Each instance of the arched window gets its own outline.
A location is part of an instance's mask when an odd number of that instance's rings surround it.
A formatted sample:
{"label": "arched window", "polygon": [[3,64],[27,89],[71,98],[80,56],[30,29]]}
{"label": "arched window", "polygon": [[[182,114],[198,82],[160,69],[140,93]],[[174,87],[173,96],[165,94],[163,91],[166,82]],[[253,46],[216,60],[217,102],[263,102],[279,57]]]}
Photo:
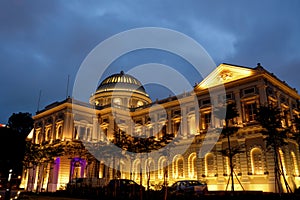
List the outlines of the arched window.
{"label": "arched window", "polygon": [[155,176],[154,171],[155,173],[154,167],[154,163],[152,159],[147,159],[145,163],[145,170],[146,168],[145,172],[146,171],[145,177],[147,180],[148,176],[149,174],[150,176],[150,180],[152,180],[156,177],[153,176]]}
{"label": "arched window", "polygon": [[59,125],[57,129],[57,135],[56,133],[57,137],[58,138],[55,138],[61,140],[62,138],[62,125]]}
{"label": "arched window", "polygon": [[182,156],[176,156],[175,159],[173,170],[173,177],[176,178],[184,178],[184,171],[183,160]]}
{"label": "arched window", "polygon": [[84,177],[84,172],[86,165],[86,161],[84,159],[80,158],[73,158],[71,161],[71,176],[72,180],[74,178],[79,178]]}
{"label": "arched window", "polygon": [[214,155],[215,154],[210,153],[206,154],[205,159],[205,175],[208,177],[214,176],[215,174],[215,160]]}
{"label": "arched window", "polygon": [[197,177],[196,166],[196,154],[195,152],[191,154],[190,155],[188,159],[188,169],[189,177],[193,179]]}
{"label": "arched window", "polygon": [[158,177],[159,179],[163,179],[164,175],[164,173],[166,169],[167,165],[166,167],[167,162],[166,164],[166,159],[165,157],[161,157],[158,162]]}
{"label": "arched window", "polygon": [[80,127],[76,126],[75,125],[74,132],[74,140],[78,140],[79,138],[78,128]]}
{"label": "arched window", "polygon": [[40,141],[40,136],[41,138],[40,133],[40,131],[36,131],[35,139],[35,143],[38,144]]}
{"label": "arched window", "polygon": [[48,142],[51,138],[51,128],[48,128],[46,131],[46,140],[48,140]]}
{"label": "arched window", "polygon": [[297,160],[295,153],[292,151],[291,154],[292,165],[291,168],[292,166],[293,175],[298,176],[299,174],[299,172]]}
{"label": "arched window", "polygon": [[141,167],[140,160],[138,159],[134,161],[133,164],[133,176],[134,180],[138,181],[140,178],[140,172],[141,168],[140,170]]}
{"label": "arched window", "polygon": [[40,131],[38,134],[38,142],[40,145],[43,141],[43,135]]}
{"label": "arched window", "polygon": [[252,174],[257,175],[265,174],[264,173],[264,163],[262,157],[262,153],[261,149],[256,147],[257,148],[253,148],[250,153],[251,157],[251,162]]}

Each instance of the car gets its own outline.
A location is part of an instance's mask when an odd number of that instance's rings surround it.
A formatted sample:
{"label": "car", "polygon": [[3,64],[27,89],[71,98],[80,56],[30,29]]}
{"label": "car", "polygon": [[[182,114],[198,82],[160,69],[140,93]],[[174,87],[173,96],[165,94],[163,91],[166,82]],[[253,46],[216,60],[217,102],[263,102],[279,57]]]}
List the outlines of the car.
{"label": "car", "polygon": [[169,188],[168,187],[170,196],[177,196],[175,197],[182,196],[194,196],[198,197],[202,195],[204,195],[208,193],[208,189],[207,184],[197,180],[180,180],[173,183]]}
{"label": "car", "polygon": [[145,191],[145,187],[136,183],[135,181],[128,179],[111,179],[106,187],[107,195],[110,197],[122,197],[132,199],[136,199],[141,195],[143,195]]}

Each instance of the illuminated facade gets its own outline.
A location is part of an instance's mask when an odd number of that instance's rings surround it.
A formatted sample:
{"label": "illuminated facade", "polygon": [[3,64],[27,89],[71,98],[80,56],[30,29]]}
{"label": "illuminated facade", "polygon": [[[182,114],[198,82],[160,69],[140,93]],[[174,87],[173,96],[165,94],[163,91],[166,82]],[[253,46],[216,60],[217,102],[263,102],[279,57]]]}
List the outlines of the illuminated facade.
{"label": "illuminated facade", "polygon": [[[118,177],[127,178],[140,182],[140,170],[142,169],[142,182],[146,186],[147,178],[145,172],[150,170],[150,185],[162,184],[163,178],[163,167],[167,166],[168,184],[181,179],[197,179],[207,182],[209,190],[224,190],[231,187],[228,181],[230,174],[229,159],[218,152],[227,147],[227,139],[220,139],[214,144],[212,150],[199,157],[198,155],[209,128],[213,129],[221,126],[223,122],[211,115],[211,108],[212,102],[217,103],[225,100],[235,102],[239,114],[235,123],[240,127],[238,131],[231,139],[231,143],[243,145],[243,152],[233,157],[235,177],[241,182],[234,180],[236,190],[258,190],[268,192],[275,192],[275,181],[273,152],[267,151],[264,137],[261,132],[261,127],[256,121],[255,111],[258,106],[271,103],[280,107],[286,118],[282,122],[283,126],[292,126],[293,115],[299,115],[299,103],[300,97],[296,90],[286,84],[260,66],[252,68],[227,64],[220,64],[212,73],[196,86],[193,91],[182,94],[179,101],[176,96],[152,102],[142,85],[137,79],[122,72],[106,78],[91,97],[89,103],[77,102],[71,98],[49,105],[33,117],[35,130],[32,136],[32,143],[40,143],[46,140],[51,141],[57,139],[64,141],[70,141],[83,140],[91,142],[103,141],[106,136],[110,141],[114,139],[116,129],[132,135],[140,135],[155,136],[158,141],[167,132],[179,138],[176,148],[180,151],[173,151],[167,156],[154,157],[150,156],[143,160],[138,157],[119,159],[116,165],[119,171]],[[62,156],[55,159],[54,164],[27,170],[24,174],[21,186],[29,190],[42,190],[55,191],[63,188],[71,179],[82,177],[92,178],[103,184],[116,175],[111,163],[106,163],[100,159],[92,163],[88,163],[82,156],[74,157]],[[284,171],[290,187],[294,189],[300,187],[300,175],[299,168],[300,162],[299,145],[293,139],[287,139],[288,145],[282,147],[280,154]],[[221,80],[224,85],[226,94],[210,96],[209,88],[217,87]],[[180,150],[190,138],[194,138],[186,150]],[[196,94],[198,105],[196,110],[195,108],[192,93]],[[160,111],[163,106],[164,113]],[[119,113],[116,118],[115,112]],[[151,113],[149,110],[152,104]]]}

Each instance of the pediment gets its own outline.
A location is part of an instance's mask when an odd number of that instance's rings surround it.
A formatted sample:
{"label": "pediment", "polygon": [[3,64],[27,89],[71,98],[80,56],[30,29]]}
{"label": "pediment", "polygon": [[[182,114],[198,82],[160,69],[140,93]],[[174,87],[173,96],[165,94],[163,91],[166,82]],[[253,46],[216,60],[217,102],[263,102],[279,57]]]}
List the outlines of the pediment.
{"label": "pediment", "polygon": [[252,76],[255,74],[255,70],[247,67],[238,66],[226,64],[221,64],[211,73],[201,82],[196,86],[196,89],[205,89],[214,87],[222,84],[226,84],[226,83]]}

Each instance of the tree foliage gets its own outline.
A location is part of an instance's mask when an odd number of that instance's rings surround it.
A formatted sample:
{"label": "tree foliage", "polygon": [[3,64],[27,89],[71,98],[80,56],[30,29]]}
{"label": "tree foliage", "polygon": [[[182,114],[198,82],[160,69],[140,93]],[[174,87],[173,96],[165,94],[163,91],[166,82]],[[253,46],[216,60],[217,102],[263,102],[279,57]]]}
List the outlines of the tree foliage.
{"label": "tree foliage", "polygon": [[275,191],[281,193],[283,192],[280,177],[282,176],[287,192],[291,192],[291,189],[288,184],[286,179],[284,169],[283,171],[282,161],[280,155],[280,149],[287,144],[286,140],[288,136],[289,128],[282,126],[282,122],[284,118],[281,111],[279,107],[274,106],[270,105],[262,105],[258,108],[257,115],[257,120],[261,125],[263,129],[261,134],[265,135],[266,145],[269,150],[273,151],[274,155],[274,161],[275,185]]}
{"label": "tree foliage", "polygon": [[20,112],[18,113],[14,113],[9,117],[8,124],[7,124],[11,129],[15,131],[21,136],[25,138],[26,138],[28,134],[29,134],[33,127],[33,121],[32,116],[31,114],[27,112],[23,113],[24,112]]}
{"label": "tree foliage", "polygon": [[[242,150],[241,152],[241,146],[232,146],[230,138],[232,136],[237,132],[239,128],[235,124],[235,118],[239,116],[235,103],[225,103],[225,104],[219,107],[214,110],[214,115],[219,119],[224,121],[220,136],[221,138],[225,138],[227,139],[228,147],[224,149],[223,149],[219,152],[224,156],[229,158],[230,173],[231,181],[231,187],[232,193],[234,190],[234,172],[233,157],[237,154],[243,152]],[[222,119],[222,116],[224,116],[224,119]]]}

